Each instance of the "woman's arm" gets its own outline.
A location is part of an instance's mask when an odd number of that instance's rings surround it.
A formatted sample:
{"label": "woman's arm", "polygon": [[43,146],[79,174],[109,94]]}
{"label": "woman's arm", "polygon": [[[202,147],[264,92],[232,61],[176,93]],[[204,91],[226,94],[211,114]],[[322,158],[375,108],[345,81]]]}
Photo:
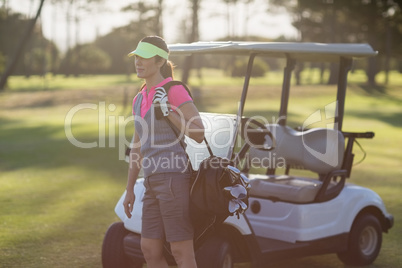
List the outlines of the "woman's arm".
{"label": "woman's arm", "polygon": [[134,190],[134,186],[141,168],[142,164],[142,156],[140,152],[141,147],[140,144],[140,139],[137,133],[135,131],[134,136],[133,147],[131,148],[129,158],[129,165],[125,199],[123,203],[126,214],[128,218],[131,218],[131,214],[133,210],[133,207],[135,199]]}
{"label": "woman's arm", "polygon": [[183,133],[197,142],[200,143],[204,140],[204,127],[198,111],[196,107],[193,102],[187,102],[181,106],[174,112],[170,112],[167,118]]}

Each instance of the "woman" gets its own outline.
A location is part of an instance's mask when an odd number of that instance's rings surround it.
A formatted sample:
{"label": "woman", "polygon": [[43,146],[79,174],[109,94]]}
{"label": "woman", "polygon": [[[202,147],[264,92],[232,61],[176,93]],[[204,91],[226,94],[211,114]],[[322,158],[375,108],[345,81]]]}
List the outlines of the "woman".
{"label": "woman", "polygon": [[[138,77],[146,80],[142,89],[133,100],[133,112],[135,119],[134,145],[130,153],[130,165],[128,174],[127,191],[124,203],[125,212],[130,219],[135,198],[133,189],[140,169],[143,168],[145,180],[144,185],[146,189],[143,200],[143,211],[141,241],[141,247],[148,267],[168,267],[163,254],[163,246],[165,238],[170,244],[172,253],[178,266],[187,268],[196,267],[193,245],[193,228],[190,221],[189,210],[190,174],[187,157],[177,135],[180,131],[199,143],[203,141],[204,135],[204,128],[197,109],[185,88],[180,85],[172,86],[167,94],[162,86],[173,79],[173,66],[168,60],[169,51],[165,42],[162,38],[155,36],[150,36],[142,39],[135,50],[128,55],[135,56],[135,65]],[[157,119],[154,114],[161,113],[163,118]],[[176,128],[177,133],[173,131],[172,126]],[[182,139],[184,135],[179,135]]]}

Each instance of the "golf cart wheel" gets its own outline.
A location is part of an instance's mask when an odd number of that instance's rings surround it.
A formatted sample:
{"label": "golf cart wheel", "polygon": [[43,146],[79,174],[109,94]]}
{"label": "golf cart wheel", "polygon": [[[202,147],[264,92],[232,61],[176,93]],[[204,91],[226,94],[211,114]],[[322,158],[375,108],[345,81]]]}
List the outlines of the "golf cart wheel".
{"label": "golf cart wheel", "polygon": [[135,263],[126,256],[124,252],[124,248],[123,239],[129,232],[124,226],[124,222],[114,222],[108,229],[106,233],[103,241],[102,250],[102,264],[103,268],[114,268],[118,267],[125,268],[143,268],[143,263],[141,262]]}
{"label": "golf cart wheel", "polygon": [[352,265],[361,266],[368,265],[374,262],[378,255],[381,247],[382,241],[382,231],[380,223],[377,217],[373,215],[369,214],[363,214],[356,219],[354,223],[349,237],[348,248],[346,251],[337,253],[338,257],[344,264],[348,265]]}
{"label": "golf cart wheel", "polygon": [[223,239],[224,238],[212,236],[206,240],[202,246],[197,250],[196,254],[197,268],[233,268],[233,260],[230,247],[230,243]]}

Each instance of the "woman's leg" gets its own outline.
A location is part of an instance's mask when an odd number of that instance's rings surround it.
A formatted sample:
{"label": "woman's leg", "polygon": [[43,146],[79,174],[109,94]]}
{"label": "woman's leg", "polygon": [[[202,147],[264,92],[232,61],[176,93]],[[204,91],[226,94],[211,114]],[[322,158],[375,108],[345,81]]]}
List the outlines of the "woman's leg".
{"label": "woman's leg", "polygon": [[163,241],[158,239],[141,238],[141,249],[145,258],[147,265],[148,268],[166,268],[169,266],[168,265],[165,258],[163,254]]}
{"label": "woman's leg", "polygon": [[193,245],[193,240],[184,240],[186,241],[172,242],[170,244],[172,253],[178,266],[178,268],[195,268],[197,267],[195,259],[195,255]]}

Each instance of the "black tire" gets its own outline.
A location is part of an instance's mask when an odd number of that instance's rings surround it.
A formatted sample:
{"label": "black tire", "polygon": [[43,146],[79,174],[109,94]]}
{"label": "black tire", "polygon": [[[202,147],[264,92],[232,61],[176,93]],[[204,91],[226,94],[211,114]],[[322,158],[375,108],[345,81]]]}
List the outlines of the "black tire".
{"label": "black tire", "polygon": [[363,214],[358,217],[355,221],[352,227],[351,231],[349,235],[348,248],[346,251],[337,253],[338,258],[346,265],[360,266],[369,265],[373,263],[377,257],[380,251],[382,243],[382,231],[380,223],[377,217],[373,215],[369,214]]}
{"label": "black tire", "polygon": [[135,263],[126,256],[124,252],[124,248],[123,239],[129,232],[124,226],[124,222],[114,222],[108,229],[105,235],[102,246],[102,264],[103,268],[117,268],[115,267],[124,268],[143,268],[143,263],[141,262]]}
{"label": "black tire", "polygon": [[233,268],[233,260],[231,252],[230,243],[224,239],[220,237],[212,236],[206,240],[202,246],[196,251],[196,259],[198,268]]}

